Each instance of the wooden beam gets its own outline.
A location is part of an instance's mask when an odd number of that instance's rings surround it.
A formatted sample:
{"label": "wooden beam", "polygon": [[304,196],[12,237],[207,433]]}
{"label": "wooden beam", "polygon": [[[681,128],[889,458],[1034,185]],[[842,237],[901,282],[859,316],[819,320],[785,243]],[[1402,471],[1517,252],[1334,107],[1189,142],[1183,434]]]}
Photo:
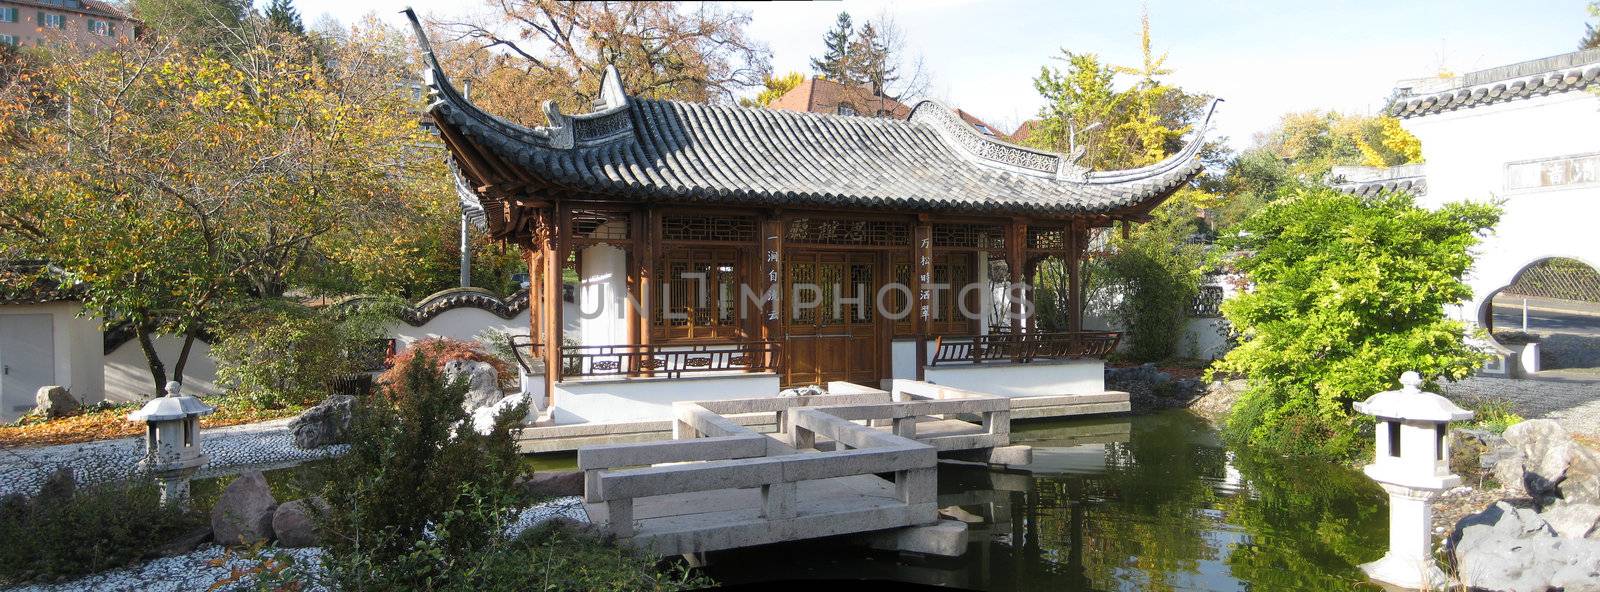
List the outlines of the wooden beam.
{"label": "wooden beam", "polygon": [[[1008,290],[1008,294],[1015,294],[1016,286],[1024,285],[1027,280],[1024,276],[1024,267],[1026,263],[1024,255],[1028,231],[1028,220],[1019,218],[1013,220],[1009,227],[1009,235],[1006,242],[1009,279],[1012,287]],[[1011,315],[1010,324],[1012,335],[1020,335],[1023,331],[1024,326],[1023,317],[1023,302],[1019,299],[1012,302],[1010,309]],[[1031,296],[1031,286],[1027,295]]]}
{"label": "wooden beam", "polygon": [[1081,266],[1084,251],[1087,247],[1085,236],[1084,221],[1074,220],[1067,226],[1067,251],[1065,261],[1068,274],[1069,306],[1068,317],[1068,330],[1074,332],[1082,330]]}
{"label": "wooden beam", "polygon": [[760,263],[756,285],[764,297],[770,296],[757,312],[760,320],[759,333],[762,340],[782,342],[782,346],[772,354],[769,364],[780,377],[786,377],[788,368],[784,362],[785,355],[784,350],[787,346],[783,326],[783,283],[784,238],[787,225],[779,212],[764,214],[759,223],[761,246],[759,253]]}

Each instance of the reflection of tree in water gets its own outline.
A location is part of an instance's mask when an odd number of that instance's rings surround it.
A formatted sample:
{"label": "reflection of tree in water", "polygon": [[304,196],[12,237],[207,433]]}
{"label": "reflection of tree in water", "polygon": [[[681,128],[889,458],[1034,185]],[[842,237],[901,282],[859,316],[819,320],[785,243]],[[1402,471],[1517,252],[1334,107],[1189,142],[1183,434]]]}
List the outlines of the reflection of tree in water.
{"label": "reflection of tree in water", "polygon": [[1240,526],[1250,534],[1251,544],[1238,546],[1228,559],[1235,576],[1262,590],[1376,590],[1356,566],[1380,558],[1387,546],[1387,504],[1382,490],[1359,472],[1336,466],[1271,457],[1262,458],[1242,454],[1234,461],[1244,480],[1240,492],[1221,503],[1230,523]]}
{"label": "reflection of tree in water", "polygon": [[1266,590],[1327,590],[1366,589],[1365,579],[1354,566],[1381,556],[1385,541],[1383,492],[1355,470],[1279,458],[1238,460],[1236,480],[1229,480],[1228,455],[1209,426],[1186,413],[1134,419],[1131,441],[1106,445],[1106,473],[1095,475],[1037,475],[1034,492],[1013,494],[1018,521],[1034,516],[1015,558],[1014,589],[1093,590],[1112,589],[1167,590],[1241,587]]}

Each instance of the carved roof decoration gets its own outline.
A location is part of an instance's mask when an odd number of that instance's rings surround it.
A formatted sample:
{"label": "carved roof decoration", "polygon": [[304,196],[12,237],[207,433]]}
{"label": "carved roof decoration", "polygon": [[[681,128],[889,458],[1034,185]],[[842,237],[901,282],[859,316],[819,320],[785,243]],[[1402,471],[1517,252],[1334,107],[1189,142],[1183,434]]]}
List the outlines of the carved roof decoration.
{"label": "carved roof decoration", "polygon": [[1446,80],[1420,83],[1396,89],[1396,95],[1385,110],[1388,114],[1402,118],[1409,118],[1588,88],[1595,85],[1600,77],[1600,49],[1590,49],[1473,72]]}
{"label": "carved roof decoration", "polygon": [[[1096,172],[1080,168],[1062,155],[1018,146],[979,132],[951,109],[934,101],[917,102],[906,121],[688,103],[627,96],[614,69],[607,68],[595,113],[564,115],[548,100],[544,107],[551,125],[527,128],[484,112],[461,96],[440,66],[414,14],[409,14],[427,65],[425,79],[431,91],[430,112],[444,131],[467,145],[450,144],[458,160],[487,159],[514,168],[532,184],[619,201],[862,208],[1046,216],[1091,215],[1137,218],[1191,180],[1202,169],[1198,154],[1212,109],[1185,148],[1159,163],[1133,170]],[[502,179],[473,179],[474,167],[467,167],[467,187],[517,185]]]}
{"label": "carved roof decoration", "polygon": [[[467,287],[446,289],[430,295],[413,305],[403,307],[400,312],[400,319],[413,327],[421,327],[447,311],[466,308],[474,308],[488,312],[502,319],[511,320],[529,308],[529,292],[525,288],[503,298],[492,292],[481,288]],[[374,304],[378,300],[371,296],[353,296],[336,302],[333,307],[350,310],[358,310]]]}
{"label": "carved roof decoration", "polygon": [[1385,168],[1356,166],[1335,166],[1330,172],[1326,183],[1340,191],[1360,196],[1368,196],[1387,191],[1404,191],[1416,196],[1426,195],[1427,191],[1425,164],[1413,164]]}

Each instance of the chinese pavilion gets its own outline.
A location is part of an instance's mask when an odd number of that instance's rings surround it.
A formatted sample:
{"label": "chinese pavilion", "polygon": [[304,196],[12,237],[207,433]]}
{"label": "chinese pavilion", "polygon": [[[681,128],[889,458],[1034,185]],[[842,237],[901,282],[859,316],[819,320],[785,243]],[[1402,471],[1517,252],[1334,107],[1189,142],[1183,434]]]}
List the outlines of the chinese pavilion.
{"label": "chinese pavilion", "polygon": [[[921,378],[937,366],[1044,367],[1057,360],[1091,361],[1079,374],[1103,391],[1103,355],[1115,346],[1117,334],[1081,331],[1081,302],[1070,302],[1066,332],[1045,333],[1033,324],[1024,302],[992,305],[993,285],[1026,285],[1042,259],[1060,257],[1069,273],[1070,294],[1079,295],[1079,270],[1092,230],[1139,222],[1201,171],[1199,133],[1182,150],[1159,163],[1131,170],[1089,171],[1067,156],[1014,145],[979,132],[938,101],[920,101],[904,120],[789,112],[629,97],[614,69],[607,69],[593,112],[568,116],[546,101],[547,127],[523,127],[481,110],[452,85],[412,15],[424,54],[431,115],[455,165],[462,198],[482,207],[490,235],[524,248],[531,275],[530,336],[521,345],[544,363],[525,366],[543,377],[547,403],[561,407],[561,392],[580,393],[588,382],[654,381],[657,392],[673,391],[667,381],[695,376],[757,375],[770,387],[846,381],[875,386],[889,378]],[[563,306],[563,273],[577,274],[576,304]],[[683,392],[691,399],[719,396],[723,387],[702,384]],[[616,419],[612,414],[574,411],[569,421]]]}

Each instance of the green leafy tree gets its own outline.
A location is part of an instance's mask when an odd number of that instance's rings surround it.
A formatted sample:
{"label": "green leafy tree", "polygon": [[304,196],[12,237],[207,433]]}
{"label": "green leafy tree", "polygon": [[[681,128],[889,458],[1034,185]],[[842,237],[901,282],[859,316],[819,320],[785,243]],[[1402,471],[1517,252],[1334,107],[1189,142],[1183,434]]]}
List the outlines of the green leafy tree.
{"label": "green leafy tree", "polygon": [[854,77],[852,47],[852,40],[854,36],[853,20],[847,12],[840,12],[837,18],[835,27],[827,32],[824,39],[825,49],[823,57],[811,59],[812,68],[816,73],[834,81],[852,85],[861,82]]}
{"label": "green leafy tree", "polygon": [[1240,344],[1214,366],[1213,373],[1234,373],[1249,377],[1249,387],[1229,415],[1226,434],[1238,444],[1280,452],[1345,457],[1363,449],[1369,424],[1353,417],[1349,404],[1394,386],[1404,371],[1417,371],[1431,379],[1459,380],[1470,374],[1486,357],[1465,343],[1466,325],[1445,317],[1444,307],[1471,296],[1462,279],[1472,263],[1471,248],[1500,215],[1497,206],[1466,202],[1448,204],[1435,211],[1417,206],[1410,194],[1388,193],[1366,199],[1316,185],[1293,185],[1240,224],[1241,232],[1222,240],[1228,251],[1246,253],[1232,263],[1254,286],[1223,305],[1223,314],[1240,334]]}
{"label": "green leafy tree", "polygon": [[299,35],[305,34],[305,29],[300,14],[293,4],[293,0],[272,0],[264,12],[264,16],[273,27],[281,31]]}
{"label": "green leafy tree", "polygon": [[781,76],[765,76],[763,80],[763,89],[754,98],[742,98],[739,102],[741,106],[750,107],[766,107],[801,84],[805,81],[804,75],[798,72],[791,72]]}
{"label": "green leafy tree", "polygon": [[1173,356],[1184,330],[1190,304],[1198,293],[1205,258],[1202,245],[1194,239],[1201,229],[1197,220],[1196,189],[1185,189],[1152,212],[1152,220],[1136,227],[1128,238],[1113,238],[1114,254],[1090,264],[1090,301],[1096,302],[1129,333],[1130,345],[1127,354],[1138,361],[1159,361]]}

